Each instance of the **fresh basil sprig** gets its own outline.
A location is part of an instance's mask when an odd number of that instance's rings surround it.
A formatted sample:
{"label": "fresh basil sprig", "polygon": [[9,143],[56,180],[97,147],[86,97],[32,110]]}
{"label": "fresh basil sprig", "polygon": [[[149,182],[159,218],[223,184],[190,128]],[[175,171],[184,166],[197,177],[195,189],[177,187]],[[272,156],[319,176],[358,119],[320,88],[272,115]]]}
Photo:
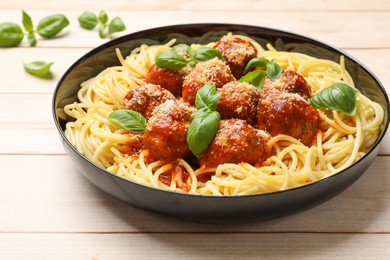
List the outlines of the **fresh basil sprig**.
{"label": "fresh basil sprig", "polygon": [[245,78],[250,72],[247,75],[246,73],[251,69],[256,67],[265,68],[265,72],[268,77],[274,81],[278,79],[280,76],[282,72],[282,68],[274,61],[269,61],[268,59],[262,58],[252,58],[246,65],[243,72],[245,75],[240,80],[253,84],[252,82],[248,82],[249,78],[251,81],[258,82],[257,86],[260,90],[264,83],[265,77],[263,80],[264,74],[262,73],[253,73],[247,78]]}
{"label": "fresh basil sprig", "polygon": [[49,78],[51,77],[50,72],[51,67],[53,64],[53,62],[37,61],[33,61],[35,62],[24,63],[24,67],[27,72],[35,76],[43,78]]}
{"label": "fresh basil sprig", "polygon": [[105,38],[109,35],[111,37],[114,33],[119,32],[126,30],[126,26],[122,20],[118,16],[113,18],[108,24],[109,19],[107,13],[102,10],[98,16],[92,12],[88,11],[83,12],[78,18],[79,23],[81,27],[88,30],[93,30],[99,24],[98,30],[100,38]]}
{"label": "fresh basil sprig", "polygon": [[[37,46],[37,42],[35,34],[38,33],[41,37],[49,39],[57,36],[60,31],[69,25],[69,21],[64,15],[60,14],[56,14],[45,17],[41,20],[39,22],[35,31],[32,20],[30,16],[26,12],[22,10],[22,23],[27,35],[28,40],[31,47]],[[18,24],[14,23],[7,22],[0,24],[0,47],[14,47],[19,45],[22,41],[25,35],[22,29]]]}
{"label": "fresh basil sprig", "polygon": [[239,82],[246,82],[254,86],[260,90],[262,87],[265,81],[266,76],[266,72],[261,70],[256,70],[251,72],[250,72],[243,76],[239,79]]}
{"label": "fresh basil sprig", "polygon": [[199,157],[200,154],[207,149],[210,143],[213,139],[218,129],[220,120],[220,114],[216,110],[218,102],[220,97],[220,93],[216,91],[216,85],[206,85],[198,90],[196,96],[195,105],[198,111],[194,113],[195,117],[192,121],[187,132],[187,141],[189,148],[195,156]]}
{"label": "fresh basil sprig", "polygon": [[107,119],[115,122],[125,129],[129,131],[130,132],[140,133],[144,132],[146,128],[147,120],[138,112],[132,110],[128,110],[120,109],[121,110],[116,110],[111,113],[110,114]]}
{"label": "fresh basil sprig", "polygon": [[[184,44],[180,44],[172,48],[172,49],[164,51],[158,54],[155,59],[155,63],[157,67],[162,68],[173,70],[178,70],[182,68],[187,65],[192,66],[196,62],[202,62],[210,60],[216,57],[221,60],[224,60],[222,54],[216,49],[208,47],[202,47],[197,50],[192,49],[190,46]],[[187,54],[189,58],[185,58],[179,54],[174,50],[179,49]]]}
{"label": "fresh basil sprig", "polygon": [[182,68],[188,64],[189,62],[182,56],[173,50],[167,50],[158,54],[155,60],[155,62],[156,66],[160,68],[164,68],[172,70],[178,70]]}
{"label": "fresh basil sprig", "polygon": [[31,17],[24,11],[22,9],[22,23],[24,28],[27,32],[28,33],[27,36],[30,46],[34,47],[37,45],[37,41],[35,35],[32,21]]}
{"label": "fresh basil sprig", "polygon": [[309,103],[314,107],[318,109],[325,108],[323,109],[328,109],[328,108],[343,112],[344,113],[351,116],[354,116],[356,112],[356,103],[357,91],[348,85],[343,83],[336,83],[331,86],[319,92],[314,95],[309,99]]}

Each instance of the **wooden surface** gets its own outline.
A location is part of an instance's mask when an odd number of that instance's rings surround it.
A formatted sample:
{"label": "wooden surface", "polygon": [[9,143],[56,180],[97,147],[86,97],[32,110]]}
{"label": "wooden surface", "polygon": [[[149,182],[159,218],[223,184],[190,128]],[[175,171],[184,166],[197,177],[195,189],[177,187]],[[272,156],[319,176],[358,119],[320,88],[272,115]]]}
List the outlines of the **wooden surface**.
{"label": "wooden surface", "polygon": [[[287,217],[263,222],[241,225],[208,225],[185,222],[133,208],[103,193],[85,179],[65,153],[62,147],[52,119],[51,108],[52,93],[60,77],[75,60],[91,49],[107,41],[99,38],[96,31],[86,31],[79,28],[77,18],[84,10],[98,11],[104,9],[112,17],[118,15],[124,20],[128,28],[125,33],[157,26],[181,23],[214,22],[229,22],[271,27],[303,34],[334,45],[350,53],[369,67],[379,78],[390,93],[390,0],[357,1],[335,0],[258,1],[254,0],[225,1],[157,1],[99,0],[91,1],[1,0],[0,5],[0,22],[10,21],[21,23],[21,9],[27,10],[35,22],[47,15],[60,12],[66,15],[71,23],[63,36],[52,40],[38,39],[38,47],[30,48],[25,39],[21,47],[0,49],[0,259],[232,259],[243,258],[262,259],[390,259],[390,134],[385,136],[379,155],[367,172],[353,186],[337,197],[316,208]],[[46,60],[55,62],[52,69],[54,79],[48,80],[33,77],[23,70],[23,61]]]}

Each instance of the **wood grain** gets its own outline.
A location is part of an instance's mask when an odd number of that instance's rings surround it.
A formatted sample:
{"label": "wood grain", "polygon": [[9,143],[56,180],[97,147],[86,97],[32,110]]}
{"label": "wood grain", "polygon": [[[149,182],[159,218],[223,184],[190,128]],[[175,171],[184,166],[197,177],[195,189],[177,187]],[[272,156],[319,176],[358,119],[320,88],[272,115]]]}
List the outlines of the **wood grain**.
{"label": "wood grain", "polygon": [[[85,10],[95,11],[106,10],[110,17],[121,16],[128,28],[117,36],[153,27],[185,23],[235,23],[257,25],[289,31],[305,35],[343,49],[362,62],[375,74],[390,94],[390,29],[390,1],[386,0],[347,0],[303,0],[287,1],[244,0],[238,1],[174,0],[170,1],[152,0],[92,0],[45,1],[1,0],[0,5],[0,23],[9,21],[21,24],[21,9],[26,10],[31,16],[35,25],[42,18],[53,13],[64,13],[71,23],[59,37],[47,41],[38,37],[38,47],[29,47],[26,38],[18,48],[0,48],[0,259],[233,259],[241,258],[256,259],[390,259],[390,174],[390,134],[386,135],[380,149],[380,154],[362,177],[342,194],[319,206],[309,210],[274,220],[238,225],[210,225],[187,222],[134,208],[104,193],[87,181],[65,153],[53,121],[51,108],[52,94],[62,75],[72,63],[90,50],[110,40],[98,38],[97,30],[87,31],[79,27],[77,17]],[[54,61],[52,79],[48,80],[33,77],[24,71],[22,63],[35,60]]]}
{"label": "wood grain", "polygon": [[385,259],[390,241],[390,236],[381,234],[287,234],[283,233],[279,234],[206,234],[171,234],[148,233],[146,234],[18,234],[0,234],[0,242],[3,246],[0,256],[13,259],[45,259],[49,255],[58,260],[63,259],[89,259],[93,260],[114,259],[241,259],[351,259]]}

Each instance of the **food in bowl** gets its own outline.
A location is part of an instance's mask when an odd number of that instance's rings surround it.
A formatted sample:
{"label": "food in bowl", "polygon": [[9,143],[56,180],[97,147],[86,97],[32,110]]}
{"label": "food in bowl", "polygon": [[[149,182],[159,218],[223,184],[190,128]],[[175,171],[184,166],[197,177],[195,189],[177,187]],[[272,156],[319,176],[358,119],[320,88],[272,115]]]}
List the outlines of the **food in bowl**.
{"label": "food in bowl", "polygon": [[116,50],[121,66],[109,67],[96,76],[82,83],[78,95],[78,101],[64,107],[64,113],[76,120],[66,123],[65,136],[81,154],[113,174],[146,186],[183,193],[216,196],[237,196],[270,193],[299,187],[328,177],[347,168],[358,161],[377,140],[384,117],[383,108],[356,89],[355,84],[345,67],[343,56],[338,63],[295,52],[278,51],[271,45],[262,46],[248,36],[228,34],[215,41],[207,44],[175,45],[175,39],[163,45],[142,45],[125,58]]}

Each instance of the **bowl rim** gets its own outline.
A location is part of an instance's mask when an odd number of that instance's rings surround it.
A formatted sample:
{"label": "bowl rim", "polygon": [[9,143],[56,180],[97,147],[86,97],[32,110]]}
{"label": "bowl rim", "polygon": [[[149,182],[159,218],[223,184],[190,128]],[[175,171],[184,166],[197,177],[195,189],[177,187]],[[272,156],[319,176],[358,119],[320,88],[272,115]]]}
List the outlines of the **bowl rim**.
{"label": "bowl rim", "polygon": [[[234,199],[253,198],[273,196],[307,188],[308,186],[312,186],[321,183],[329,181],[353,167],[374,151],[381,143],[388,129],[390,121],[390,117],[389,113],[390,107],[389,97],[383,85],[378,78],[367,66],[345,51],[339,48],[320,40],[301,34],[284,30],[267,27],[253,25],[233,23],[186,23],[184,24],[175,24],[150,28],[133,32],[127,34],[111,40],[95,47],[88,51],[75,61],[63,74],[59,80],[52,95],[52,101],[51,103],[54,122],[63,142],[75,152],[80,157],[86,162],[96,167],[105,174],[117,179],[120,181],[125,181],[143,188],[149,189],[155,192],[169,193],[178,196],[203,198],[207,199],[211,198],[216,199]],[[217,196],[209,195],[191,194],[178,192],[156,188],[132,181],[117,175],[113,174],[84,156],[74,147],[66,137],[56,114],[56,102],[58,92],[62,84],[66,79],[70,72],[74,70],[80,63],[105,49],[132,39],[138,35],[146,35],[152,32],[156,32],[160,30],[171,30],[179,27],[183,28],[206,27],[213,27],[213,31],[216,31],[217,27],[235,27],[243,29],[258,29],[299,38],[335,52],[340,55],[344,56],[356,63],[367,73],[373,78],[379,90],[383,93],[386,103],[384,119],[385,123],[383,130],[381,134],[367,152],[356,162],[344,169],[328,177],[294,188],[268,193],[248,195]],[[252,35],[248,34],[249,38]],[[83,170],[77,169],[81,172]]]}

